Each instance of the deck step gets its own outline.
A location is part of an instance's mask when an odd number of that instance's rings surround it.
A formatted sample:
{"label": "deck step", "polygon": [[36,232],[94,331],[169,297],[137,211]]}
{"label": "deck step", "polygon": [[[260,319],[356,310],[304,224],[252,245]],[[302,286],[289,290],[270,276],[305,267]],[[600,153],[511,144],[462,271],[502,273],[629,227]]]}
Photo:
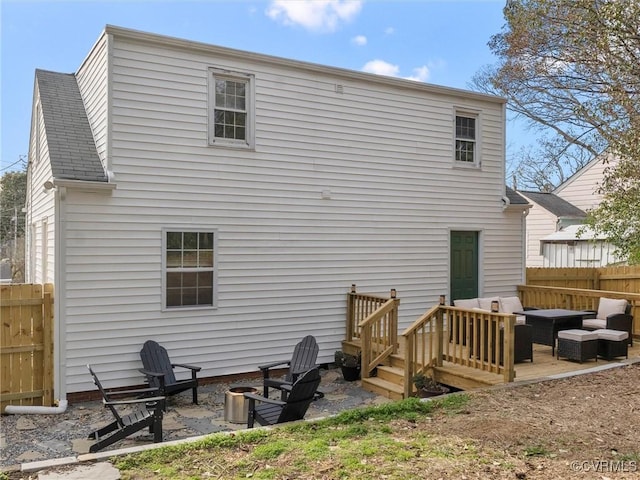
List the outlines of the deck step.
{"label": "deck step", "polygon": [[402,386],[403,386],[404,382],[404,371],[403,369],[391,366],[382,365],[377,367],[377,378]]}
{"label": "deck step", "polygon": [[362,388],[367,391],[369,391],[393,400],[400,400],[404,398],[403,386],[388,381],[378,377],[362,378]]}

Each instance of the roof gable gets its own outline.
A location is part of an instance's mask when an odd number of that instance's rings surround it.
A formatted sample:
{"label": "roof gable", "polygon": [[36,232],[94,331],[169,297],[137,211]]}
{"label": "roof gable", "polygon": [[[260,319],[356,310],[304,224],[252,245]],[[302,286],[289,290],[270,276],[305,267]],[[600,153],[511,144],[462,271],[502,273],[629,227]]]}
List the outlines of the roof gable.
{"label": "roof gable", "polygon": [[53,178],[62,179],[103,182],[107,182],[107,176],[98,154],[81,95],[74,75],[46,71],[37,69],[36,74],[36,82],[38,87],[45,132],[48,146]]}

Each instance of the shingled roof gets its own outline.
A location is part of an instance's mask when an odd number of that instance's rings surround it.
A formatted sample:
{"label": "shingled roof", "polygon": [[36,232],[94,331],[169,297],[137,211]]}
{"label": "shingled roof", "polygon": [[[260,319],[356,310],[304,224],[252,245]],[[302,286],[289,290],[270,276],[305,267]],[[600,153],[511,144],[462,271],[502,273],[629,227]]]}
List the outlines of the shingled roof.
{"label": "shingled roof", "polygon": [[520,195],[514,190],[511,188],[507,186],[506,189],[506,195],[511,205],[526,205],[530,203],[525,199],[525,198]]}
{"label": "shingled roof", "polygon": [[42,114],[49,152],[53,178],[61,179],[104,182],[108,181],[106,173],[98,155],[91,129],[77,82],[74,74],[65,74],[41,70],[37,69],[36,74],[36,82],[38,86]]}
{"label": "shingled roof", "polygon": [[572,218],[586,218],[586,213],[572,204],[552,193],[534,192],[522,191],[520,193],[539,205],[557,217]]}

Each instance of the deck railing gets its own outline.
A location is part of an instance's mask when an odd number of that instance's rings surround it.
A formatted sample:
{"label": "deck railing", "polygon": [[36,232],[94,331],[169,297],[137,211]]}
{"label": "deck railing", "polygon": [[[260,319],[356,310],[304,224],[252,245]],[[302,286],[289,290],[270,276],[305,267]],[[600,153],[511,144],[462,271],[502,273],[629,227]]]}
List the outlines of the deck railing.
{"label": "deck railing", "polygon": [[410,396],[413,388],[412,380],[415,373],[426,373],[434,367],[441,367],[444,361],[454,364],[503,375],[505,382],[513,382],[515,375],[514,360],[514,335],[515,315],[485,312],[443,305],[437,305],[429,310],[402,333],[405,347],[404,386],[404,397]]}
{"label": "deck railing", "polygon": [[525,306],[541,308],[561,308],[575,310],[592,310],[597,311],[600,298],[626,299],[631,305],[631,313],[634,318],[634,328],[633,332],[635,336],[640,335],[640,322],[636,320],[640,317],[640,293],[631,293],[597,290],[566,288],[551,286],[518,285],[517,289],[522,303]]}
{"label": "deck railing", "polygon": [[398,308],[400,301],[396,296],[396,289],[391,289],[389,298],[368,294],[360,294],[356,292],[356,286],[352,285],[351,291],[348,295],[347,318],[347,341],[360,340],[361,352],[361,376],[366,379],[376,367],[392,354],[397,352]]}

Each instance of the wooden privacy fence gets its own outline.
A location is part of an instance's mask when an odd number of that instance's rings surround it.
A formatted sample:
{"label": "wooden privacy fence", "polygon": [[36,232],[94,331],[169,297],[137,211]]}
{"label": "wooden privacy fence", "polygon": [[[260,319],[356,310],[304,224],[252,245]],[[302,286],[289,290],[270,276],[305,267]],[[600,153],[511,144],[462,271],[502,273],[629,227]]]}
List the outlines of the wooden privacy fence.
{"label": "wooden privacy fence", "polygon": [[0,409],[2,413],[7,405],[40,406],[52,406],[53,399],[53,285],[17,284],[1,285],[0,290]]}
{"label": "wooden privacy fence", "polygon": [[631,266],[588,268],[526,268],[526,285],[552,286],[568,288],[599,290],[632,293],[640,293],[640,265]]}

